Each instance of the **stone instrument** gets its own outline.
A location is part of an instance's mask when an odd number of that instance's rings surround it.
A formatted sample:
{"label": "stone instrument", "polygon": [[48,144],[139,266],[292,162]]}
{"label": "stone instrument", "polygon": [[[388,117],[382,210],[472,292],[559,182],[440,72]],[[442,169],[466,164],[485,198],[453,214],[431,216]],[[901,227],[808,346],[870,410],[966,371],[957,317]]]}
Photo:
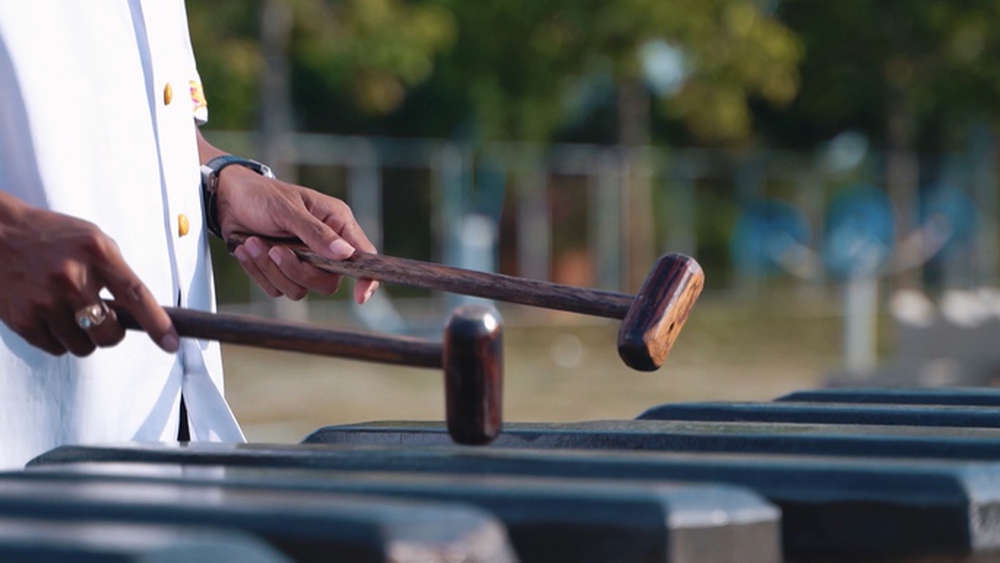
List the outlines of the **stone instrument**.
{"label": "stone instrument", "polygon": [[[67,520],[108,526],[125,517],[155,526],[177,526],[178,510],[219,527],[253,534],[296,561],[318,558],[296,548],[303,541],[334,554],[341,529],[315,533],[334,539],[284,538],[261,521],[287,519],[288,504],[310,497],[335,509],[368,499],[381,510],[414,502],[447,509],[469,506],[469,527],[454,530],[447,541],[428,533],[427,543],[449,545],[455,560],[623,562],[830,562],[837,561],[949,563],[1000,560],[1000,437],[984,415],[992,390],[984,389],[978,401],[972,388],[961,392],[969,407],[952,405],[956,390],[940,390],[942,406],[933,404],[935,391],[873,391],[891,396],[892,402],[853,402],[865,412],[863,425],[840,410],[859,390],[816,392],[809,403],[832,419],[816,423],[805,404],[783,401],[755,404],[749,411],[760,414],[772,408],[784,422],[740,421],[711,405],[704,420],[617,420],[564,423],[509,423],[489,447],[454,446],[443,423],[391,421],[317,428],[302,444],[137,444],[62,446],[35,459],[25,470],[0,473],[0,530],[4,520]],[[260,493],[269,501],[252,505],[260,520],[198,515],[222,513],[217,498],[240,504],[243,495]],[[394,535],[371,539],[371,553],[385,553]],[[660,406],[663,412],[700,413],[700,405]],[[945,420],[915,416],[921,410],[945,413]],[[434,530],[449,517],[443,512],[426,522]],[[84,509],[74,495],[87,496]]]}
{"label": "stone instrument", "polygon": [[[236,445],[193,443],[185,447],[141,444],[98,446],[64,446],[35,459],[28,470],[79,461],[169,464],[185,468],[193,466],[221,467],[224,474],[233,468],[296,469],[326,472],[366,472],[447,476],[459,480],[487,476],[638,483],[657,481],[724,484],[751,490],[781,510],[782,556],[789,561],[988,561],[1000,554],[1000,523],[992,516],[1000,507],[1000,463],[987,461],[793,455],[623,451],[617,450],[470,448],[443,446],[384,445],[376,446],[265,444]],[[737,546],[731,559],[689,557],[669,561],[743,561],[741,548]],[[735,531],[716,529],[705,541],[720,542]],[[721,510],[711,521],[731,521],[734,517]],[[710,495],[703,495],[700,502],[712,503]]]}

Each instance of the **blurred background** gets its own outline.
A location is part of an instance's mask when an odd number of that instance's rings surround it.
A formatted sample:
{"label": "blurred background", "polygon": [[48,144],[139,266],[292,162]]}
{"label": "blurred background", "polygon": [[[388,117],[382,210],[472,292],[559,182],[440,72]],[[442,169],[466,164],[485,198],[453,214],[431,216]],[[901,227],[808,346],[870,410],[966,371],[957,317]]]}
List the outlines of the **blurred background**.
{"label": "blurred background", "polygon": [[[505,322],[506,420],[543,421],[631,418],[657,403],[684,400],[766,400],[795,389],[828,385],[993,385],[1000,362],[997,129],[1000,106],[1000,35],[1000,3],[971,1],[645,0],[187,0],[192,36],[211,111],[205,137],[231,152],[263,159],[282,177],[345,199],[382,253],[575,285],[635,293],[658,255],[678,251],[698,259],[708,284],[665,366],[653,374],[631,372],[616,358],[616,322],[496,303]],[[371,420],[443,418],[441,373],[226,346],[227,394],[251,441],[296,441],[321,425]],[[464,298],[387,285],[363,308],[352,305],[347,292],[296,302],[269,299],[256,291],[220,245],[214,248],[220,309],[334,326],[439,339],[448,312]]]}

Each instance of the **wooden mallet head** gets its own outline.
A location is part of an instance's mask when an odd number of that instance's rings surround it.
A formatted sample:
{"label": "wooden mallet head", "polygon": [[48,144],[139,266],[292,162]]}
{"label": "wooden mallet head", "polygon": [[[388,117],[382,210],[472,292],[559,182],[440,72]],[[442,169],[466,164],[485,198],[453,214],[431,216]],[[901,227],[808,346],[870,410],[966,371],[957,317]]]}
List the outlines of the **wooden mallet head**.
{"label": "wooden mallet head", "polygon": [[449,433],[456,443],[468,445],[482,445],[491,442],[501,432],[502,420],[503,358],[502,343],[502,322],[499,314],[493,307],[477,305],[464,305],[455,309],[449,318],[445,331],[442,349],[447,425]]}
{"label": "wooden mallet head", "polygon": [[704,285],[704,274],[700,266],[693,258],[681,254],[673,253],[662,256],[657,262],[636,296],[619,329],[618,336],[618,349],[621,359],[631,368],[643,371],[654,371],[662,365],[688,316]]}

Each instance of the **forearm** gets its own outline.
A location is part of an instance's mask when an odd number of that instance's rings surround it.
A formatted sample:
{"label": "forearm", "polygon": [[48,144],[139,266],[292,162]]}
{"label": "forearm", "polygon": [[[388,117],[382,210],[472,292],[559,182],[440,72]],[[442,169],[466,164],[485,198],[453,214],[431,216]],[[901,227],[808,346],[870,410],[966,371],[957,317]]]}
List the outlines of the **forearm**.
{"label": "forearm", "polygon": [[196,125],[196,132],[200,164],[205,164],[211,159],[228,153],[210,144],[203,136],[199,128]]}

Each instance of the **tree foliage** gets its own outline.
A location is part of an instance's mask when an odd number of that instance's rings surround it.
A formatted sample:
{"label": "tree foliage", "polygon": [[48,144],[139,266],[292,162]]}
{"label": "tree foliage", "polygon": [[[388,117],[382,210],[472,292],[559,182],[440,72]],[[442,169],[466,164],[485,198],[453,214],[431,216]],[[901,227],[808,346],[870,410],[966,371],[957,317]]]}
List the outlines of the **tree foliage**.
{"label": "tree foliage", "polygon": [[[1000,2],[917,0],[902,2],[779,0],[770,11],[761,0],[619,0],[615,2],[585,0],[287,0],[295,16],[290,58],[299,128],[316,131],[434,135],[475,132],[480,138],[546,140],[572,120],[597,119],[575,102],[596,88],[611,100],[615,87],[644,78],[640,54],[651,41],[669,45],[683,56],[684,81],[678,87],[655,97],[658,119],[680,123],[701,142],[735,141],[763,128],[780,142],[799,146],[824,140],[847,128],[860,129],[876,140],[887,141],[892,120],[914,139],[942,140],[933,132],[977,119],[995,119],[1000,93],[1000,35],[992,32],[1000,21]],[[188,0],[192,34],[213,111],[213,127],[253,128],[258,111],[257,90],[263,62],[258,42],[258,0]]]}
{"label": "tree foliage", "polygon": [[801,37],[806,53],[802,66],[803,88],[788,113],[769,116],[785,143],[815,142],[847,128],[858,128],[876,140],[891,145],[943,141],[935,132],[941,129],[959,129],[973,120],[995,119],[1000,108],[1000,36],[993,32],[1000,23],[1000,2],[914,0],[898,2],[782,0],[777,14]]}
{"label": "tree foliage", "polygon": [[671,44],[684,54],[688,76],[681,88],[662,100],[671,113],[685,121],[697,135],[709,140],[745,137],[750,131],[749,97],[759,97],[777,103],[787,103],[796,92],[799,49],[796,38],[777,20],[763,12],[754,0],[707,0],[695,3],[672,0],[622,0],[614,3],[591,0],[555,0],[544,2],[525,0],[472,2],[446,1],[457,18],[459,31],[457,45],[441,61],[453,88],[466,88],[482,135],[494,138],[544,140],[567,119],[566,102],[595,74],[608,73],[614,83],[642,78],[641,47],[653,40]]}
{"label": "tree foliage", "polygon": [[[785,104],[797,90],[798,42],[788,29],[761,9],[757,0],[704,0],[695,4],[678,0],[621,0],[615,3],[592,0],[487,0],[472,2],[457,0],[289,0],[294,13],[292,65],[296,79],[295,96],[306,123],[335,127],[331,113],[348,123],[393,114],[404,104],[408,90],[424,82],[423,92],[435,92],[421,111],[440,111],[452,127],[472,123],[480,137],[546,141],[568,118],[568,101],[594,76],[606,72],[614,83],[642,78],[641,46],[655,40],[668,43],[684,54],[686,78],[682,87],[662,99],[665,108],[702,138],[711,141],[744,138],[752,128],[748,100],[756,98]],[[209,94],[221,109],[212,123],[226,127],[252,123],[257,76],[263,65],[255,42],[257,2],[250,0],[209,1],[189,0],[192,33]],[[455,115],[456,106],[467,110],[467,115]]]}
{"label": "tree foliage", "polygon": [[[405,91],[428,77],[434,69],[434,57],[439,51],[450,46],[454,35],[454,18],[440,6],[401,0],[287,0],[292,13],[290,61],[294,74],[310,77],[294,95],[296,99],[312,97],[345,98],[351,101],[355,110],[380,116],[395,110],[403,100]],[[252,129],[257,111],[258,87],[264,65],[259,36],[260,0],[189,0],[188,7],[191,34],[203,80],[211,102],[213,127]]]}

